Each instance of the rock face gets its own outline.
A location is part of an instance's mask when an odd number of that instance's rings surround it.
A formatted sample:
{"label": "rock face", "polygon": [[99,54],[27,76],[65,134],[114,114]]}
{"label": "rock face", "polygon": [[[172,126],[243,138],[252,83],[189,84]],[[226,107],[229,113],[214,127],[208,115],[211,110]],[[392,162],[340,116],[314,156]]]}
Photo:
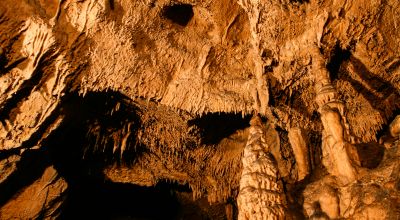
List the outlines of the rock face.
{"label": "rock face", "polygon": [[[132,196],[146,201],[146,193],[151,189],[161,193],[154,200],[177,205],[173,207],[159,205],[168,218],[233,219],[336,219],[398,219],[400,215],[399,199],[400,71],[400,3],[396,0],[241,0],[235,1],[171,0],[38,0],[22,1],[2,0],[0,7],[0,218],[90,218],[94,216],[116,218],[157,218],[152,210],[142,216],[139,210],[145,210],[138,201],[136,209],[128,206]],[[73,214],[82,211],[76,201],[94,206],[81,216]],[[106,194],[111,185],[117,196]],[[121,202],[106,203],[109,197]],[[256,113],[260,118],[251,120]]]}
{"label": "rock face", "polygon": [[64,200],[66,189],[67,191],[67,183],[63,178],[59,176],[56,170],[52,167],[47,167],[40,178],[32,183],[32,184],[22,189],[6,203],[1,206],[0,213],[0,219],[56,219],[59,215],[61,206]]}

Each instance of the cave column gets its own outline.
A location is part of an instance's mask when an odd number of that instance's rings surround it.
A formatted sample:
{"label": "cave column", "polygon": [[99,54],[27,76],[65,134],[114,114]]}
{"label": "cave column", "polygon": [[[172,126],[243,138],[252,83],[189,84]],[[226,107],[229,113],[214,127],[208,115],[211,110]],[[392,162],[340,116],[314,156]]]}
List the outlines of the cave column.
{"label": "cave column", "polygon": [[239,194],[237,200],[239,212],[238,220],[257,219],[261,220],[278,219],[285,219],[286,201],[282,183],[279,179],[278,167],[272,155],[264,137],[261,120],[259,116],[253,116],[251,121],[249,135],[242,159],[243,168],[241,176]]}
{"label": "cave column", "polygon": [[316,96],[315,100],[319,107],[318,111],[319,111],[324,130],[323,131],[323,141],[322,145],[323,159],[323,163],[329,173],[339,178],[339,181],[344,184],[352,182],[356,179],[356,172],[345,149],[351,145],[345,139],[346,125],[346,119],[344,115],[345,109],[344,103],[338,99],[338,94],[331,82],[329,73],[325,65],[325,61],[318,48],[316,46],[311,48],[311,54],[313,59],[312,70],[315,75],[315,84]]}
{"label": "cave column", "polygon": [[259,25],[260,11],[261,6],[259,0],[237,0],[238,4],[245,10],[248,16],[250,24],[250,32],[252,36],[250,40],[253,47],[252,53],[254,62],[254,75],[256,82],[255,91],[253,91],[254,104],[254,108],[260,113],[265,115],[269,113],[268,108],[269,96],[267,83],[266,76],[264,73],[264,68],[265,64],[261,57],[262,53],[262,49],[260,47],[260,35],[259,37],[260,29]]}

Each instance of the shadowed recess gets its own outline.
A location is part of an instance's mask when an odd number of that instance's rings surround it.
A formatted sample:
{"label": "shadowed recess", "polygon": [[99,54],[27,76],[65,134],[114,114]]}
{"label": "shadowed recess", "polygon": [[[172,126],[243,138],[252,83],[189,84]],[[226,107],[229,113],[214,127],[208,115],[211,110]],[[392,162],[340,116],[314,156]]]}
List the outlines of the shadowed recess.
{"label": "shadowed recess", "polygon": [[188,4],[173,4],[175,5],[166,6],[164,9],[164,13],[163,13],[165,17],[173,22],[182,26],[186,26],[192,18],[194,14],[192,5]]}
{"label": "shadowed recess", "polygon": [[[136,117],[133,113],[134,107],[124,104],[120,104],[119,111],[115,111],[111,116],[111,110],[125,98],[116,93],[90,93],[84,97],[73,95],[67,100],[64,106],[64,112],[72,123],[63,124],[57,131],[53,133],[46,143],[46,147],[50,154],[51,161],[59,174],[68,182],[68,197],[63,206],[60,219],[216,219],[206,217],[224,213],[223,207],[213,206],[212,212],[208,203],[192,201],[192,192],[188,185],[180,185],[173,182],[160,180],[156,186],[150,187],[143,187],[131,184],[113,183],[106,178],[102,171],[107,162],[115,159],[110,147],[104,146],[92,146],[100,149],[87,154],[84,159],[83,156],[87,139],[87,125],[95,119],[100,120],[100,124],[108,129],[119,129],[120,125],[124,123],[121,115]],[[140,152],[136,151],[131,157],[136,157]]]}
{"label": "shadowed recess", "polygon": [[305,3],[309,3],[309,0],[290,0],[290,3],[297,3],[301,4]]}
{"label": "shadowed recess", "polygon": [[[62,114],[66,116],[66,121],[73,122],[63,124],[54,134],[50,136],[48,143],[50,150],[52,145],[58,145],[58,152],[65,151],[55,160],[65,160],[66,155],[72,154],[78,159],[84,158],[89,161],[94,160],[100,160],[100,164],[112,161],[116,159],[121,159],[122,153],[120,148],[114,148],[114,145],[120,146],[120,141],[125,134],[127,124],[131,125],[130,131],[132,134],[127,138],[127,142],[135,144],[135,140],[137,127],[139,127],[141,122],[137,114],[137,108],[133,105],[126,104],[127,98],[118,93],[110,92],[105,93],[97,92],[95,93],[89,93],[84,97],[74,94],[65,99],[62,109]],[[133,157],[137,154],[131,154],[124,157],[128,162]]]}
{"label": "shadowed recess", "polygon": [[59,219],[133,219],[141,220],[188,219],[194,220],[213,219],[225,219],[224,206],[218,205],[211,206],[204,200],[192,201],[191,196],[191,192],[187,186],[178,185],[173,183],[167,183],[163,182],[153,187],[143,187],[130,184],[115,183],[108,181],[96,181],[87,179],[75,185],[71,185],[68,199],[64,206],[64,210]]}
{"label": "shadowed recess", "polygon": [[251,117],[250,115],[242,116],[241,114],[227,113],[210,113],[198,118],[188,121],[189,126],[194,126],[199,129],[201,138],[203,144],[217,144],[224,138],[228,137],[237,131],[245,128],[249,127],[249,124]]}
{"label": "shadowed recess", "polygon": [[42,173],[46,167],[49,163],[45,159],[47,155],[42,151],[37,150],[37,151],[26,152],[22,154],[22,158],[21,162],[17,162],[17,167],[16,171],[0,184],[0,207],[6,203],[9,199],[22,188],[30,185],[38,178],[39,178]]}
{"label": "shadowed recess", "polygon": [[357,153],[361,164],[359,164],[363,167],[371,169],[378,167],[383,158],[385,148],[381,145],[375,142],[372,142],[368,143],[356,144]]}
{"label": "shadowed recess", "polygon": [[341,64],[345,61],[350,59],[351,53],[349,50],[342,49],[339,45],[336,45],[333,52],[333,55],[330,60],[328,64],[327,63],[327,68],[330,74],[330,77],[332,81],[338,79],[338,75]]}
{"label": "shadowed recess", "polygon": [[143,187],[127,184],[87,180],[75,185],[71,185],[70,196],[66,202],[64,211],[59,219],[79,219],[83,218],[92,219],[177,219],[179,210],[179,203],[174,194],[173,187],[165,184],[152,187]]}
{"label": "shadowed recess", "polygon": [[114,10],[115,7],[114,0],[109,0],[110,9],[113,10]]}

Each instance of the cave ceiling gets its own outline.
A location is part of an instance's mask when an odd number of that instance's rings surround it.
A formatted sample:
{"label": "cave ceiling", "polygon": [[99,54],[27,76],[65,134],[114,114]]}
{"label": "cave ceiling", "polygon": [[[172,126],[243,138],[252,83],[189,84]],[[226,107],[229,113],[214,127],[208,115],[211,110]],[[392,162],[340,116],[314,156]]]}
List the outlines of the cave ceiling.
{"label": "cave ceiling", "polygon": [[[21,1],[1,0],[0,13],[0,218],[75,218],[65,213],[82,185],[90,186],[107,181],[107,189],[130,189],[133,195],[142,193],[136,187],[166,187],[175,192],[175,199],[186,207],[200,207],[201,219],[297,219],[310,218],[397,219],[400,215],[399,143],[400,125],[400,3],[396,0],[239,0],[235,1],[165,0],[29,0]],[[28,199],[33,195],[39,199],[34,202]],[[22,214],[17,209],[29,210]]]}

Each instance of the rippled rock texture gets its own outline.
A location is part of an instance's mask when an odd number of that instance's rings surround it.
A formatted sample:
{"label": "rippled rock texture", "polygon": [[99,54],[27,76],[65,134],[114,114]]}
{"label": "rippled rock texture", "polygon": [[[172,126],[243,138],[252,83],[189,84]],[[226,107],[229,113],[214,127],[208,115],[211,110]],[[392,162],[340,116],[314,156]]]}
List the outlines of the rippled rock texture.
{"label": "rippled rock texture", "polygon": [[356,219],[400,219],[399,139],[400,129],[400,3],[396,0],[237,0],[232,1],[166,0],[30,0],[20,1],[2,0],[0,7],[0,218],[39,219],[47,218],[68,219],[86,218],[129,219]]}

